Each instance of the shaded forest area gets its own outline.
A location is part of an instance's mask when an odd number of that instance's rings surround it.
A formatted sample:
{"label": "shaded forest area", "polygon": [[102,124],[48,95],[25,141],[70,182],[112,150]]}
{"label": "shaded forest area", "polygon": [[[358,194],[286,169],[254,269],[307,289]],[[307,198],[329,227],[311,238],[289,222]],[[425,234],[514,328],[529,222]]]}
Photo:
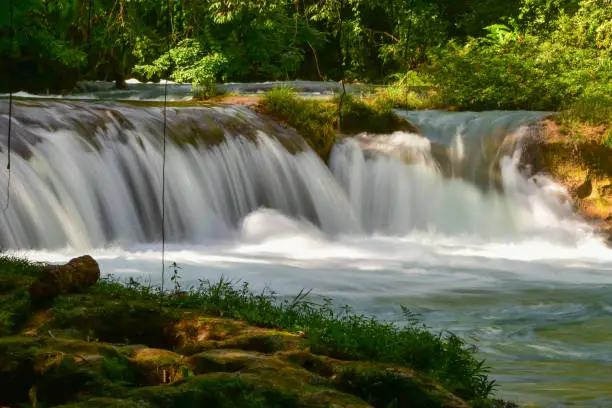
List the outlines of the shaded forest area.
{"label": "shaded forest area", "polygon": [[203,85],[221,81],[252,81],[297,79],[349,81],[437,87],[437,105],[469,109],[518,109],[563,110],[580,103],[586,112],[597,112],[596,121],[609,121],[612,97],[612,2],[608,0],[510,0],[502,3],[496,0],[256,0],[3,0],[0,6],[0,89],[51,92],[71,90],[79,80],[114,80],[121,86],[126,78],[134,77],[144,81],[157,81],[163,78]]}

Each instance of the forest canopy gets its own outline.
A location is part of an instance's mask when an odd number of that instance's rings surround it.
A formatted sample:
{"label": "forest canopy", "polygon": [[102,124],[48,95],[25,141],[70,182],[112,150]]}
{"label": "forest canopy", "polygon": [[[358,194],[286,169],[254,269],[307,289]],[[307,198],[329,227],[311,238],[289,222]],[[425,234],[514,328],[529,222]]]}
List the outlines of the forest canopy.
{"label": "forest canopy", "polygon": [[114,80],[120,85],[128,77],[155,82],[164,78],[200,84],[222,81],[248,81],[302,79],[388,83],[401,81],[415,85],[436,85],[445,104],[477,109],[505,108],[558,109],[578,97],[608,102],[612,92],[612,2],[608,0],[484,0],[476,2],[468,0],[35,0],[2,0],[0,7],[0,88],[38,92],[69,90],[80,80]]}

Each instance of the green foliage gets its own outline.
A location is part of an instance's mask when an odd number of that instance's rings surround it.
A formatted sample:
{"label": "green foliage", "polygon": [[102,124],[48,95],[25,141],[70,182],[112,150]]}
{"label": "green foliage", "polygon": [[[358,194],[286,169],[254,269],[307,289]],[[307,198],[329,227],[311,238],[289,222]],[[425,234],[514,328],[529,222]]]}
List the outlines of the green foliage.
{"label": "green foliage", "polygon": [[181,83],[191,83],[198,88],[196,93],[202,97],[207,98],[215,96],[215,81],[220,78],[228,62],[226,57],[221,54],[216,53],[205,55],[203,49],[198,41],[188,39],[181,42],[175,47],[170,50],[148,65],[137,65],[133,68],[133,72],[146,78],[158,80],[165,77]]}
{"label": "green foliage", "polygon": [[[267,290],[259,294],[252,293],[246,283],[240,285],[223,279],[217,282],[202,281],[198,288],[191,288],[187,296],[165,299],[166,306],[202,310],[212,314],[239,319],[258,326],[281,329],[293,332],[304,332],[313,352],[337,358],[398,364],[419,370],[438,380],[451,392],[468,399],[482,399],[489,396],[495,383],[487,378],[487,367],[474,357],[474,350],[452,333],[433,334],[408,311],[404,309],[409,324],[401,327],[392,323],[380,322],[369,316],[353,314],[348,307],[337,309],[328,298],[319,303],[312,300],[308,292],[301,292],[292,299],[279,299],[274,292]],[[151,288],[132,281],[126,285],[107,279],[96,286],[101,293],[112,293],[114,297],[137,299],[140,295],[147,299],[152,296]]]}
{"label": "green foliage", "polygon": [[583,123],[593,125],[612,125],[612,96],[604,95],[588,95],[579,99],[572,103],[561,113],[560,117],[561,123]]}
{"label": "green foliage", "polygon": [[[518,19],[509,19],[511,25],[496,24],[486,27],[486,36],[462,42],[451,41],[449,45],[432,53],[430,62],[425,69],[439,88],[440,98],[437,104],[462,109],[499,109],[566,110],[568,115],[591,124],[611,123],[609,112],[612,78],[611,42],[612,34],[612,9],[605,0],[555,1],[524,0]],[[549,24],[552,18],[556,24]]]}
{"label": "green foliage", "polygon": [[337,114],[332,103],[303,99],[298,97],[294,91],[288,88],[276,88],[266,93],[263,102],[266,112],[278,116],[296,129],[299,134],[304,138],[309,145],[320,157],[324,158],[328,157],[335,140],[335,132],[334,128]]}
{"label": "green foliage", "polygon": [[337,96],[330,100],[310,100],[298,97],[294,90],[287,88],[276,88],[266,93],[263,102],[263,108],[267,113],[278,116],[296,129],[319,156],[326,160],[334,144],[337,131],[344,134],[354,134],[362,132],[383,133],[391,133],[398,130],[405,130],[410,129],[409,123],[396,115],[393,111],[393,104],[383,99],[376,99],[372,102],[347,94]]}
{"label": "green foliage", "polygon": [[299,407],[297,394],[288,391],[263,387],[256,387],[239,378],[228,378],[224,376],[217,376],[211,375],[194,377],[183,382],[161,387],[151,387],[138,389],[128,395],[129,399],[149,402],[156,407],[173,408],[192,408],[207,407],[230,408],[238,407],[251,408],[295,408]]}
{"label": "green foliage", "polygon": [[101,365],[101,374],[108,379],[120,385],[129,386],[135,383],[136,374],[134,368],[125,356],[118,355],[114,357],[108,357],[103,359]]}
{"label": "green foliage", "polygon": [[607,133],[604,137],[603,140],[603,144],[609,148],[612,149],[612,128],[610,128]]}
{"label": "green foliage", "polygon": [[41,270],[41,266],[23,259],[6,256],[0,256],[0,336],[11,334],[22,324],[26,321],[31,312],[31,307],[30,300],[26,285],[31,284]]}
{"label": "green foliage", "polygon": [[443,408],[445,405],[442,397],[433,393],[427,393],[417,379],[407,375],[391,371],[383,372],[372,370],[372,372],[349,369],[340,374],[335,381],[339,390],[358,396],[376,408],[396,408],[409,406],[416,408]]}
{"label": "green foliage", "polygon": [[347,134],[354,134],[362,132],[381,133],[379,134],[390,133],[399,130],[407,130],[409,126],[408,122],[396,115],[393,111],[393,105],[381,99],[374,99],[373,103],[349,94],[335,98],[334,102],[341,106],[341,132]]}
{"label": "green foliage", "polygon": [[[475,358],[473,349],[452,333],[434,334],[408,311],[403,309],[408,323],[401,326],[354,313],[348,307],[338,308],[328,299],[317,300],[304,291],[292,298],[281,298],[268,289],[256,295],[247,286],[222,279],[218,282],[201,281],[200,285],[179,296],[131,280],[123,284],[111,278],[104,278],[85,293],[57,297],[51,310],[51,315],[36,328],[42,333],[69,335],[74,340],[65,340],[37,337],[27,341],[2,337],[0,341],[0,358],[5,348],[25,362],[36,362],[45,379],[38,384],[40,401],[51,401],[56,404],[72,401],[78,390],[106,390],[93,395],[108,396],[123,392],[128,400],[142,400],[156,406],[200,406],[205,403],[252,407],[275,406],[289,407],[297,404],[296,396],[290,393],[231,382],[226,378],[221,382],[210,376],[188,376],[171,386],[141,388],[128,393],[126,387],[132,387],[138,374],[124,351],[97,341],[130,344],[145,344],[155,347],[171,348],[181,344],[176,330],[181,309],[241,320],[260,327],[301,333],[312,352],[342,359],[387,363],[404,366],[418,370],[439,381],[448,391],[471,401],[487,400],[495,383],[488,379],[485,364]],[[386,391],[399,383],[406,393],[412,389],[405,378],[385,377],[370,385],[371,401],[403,401],[402,390],[385,397]],[[276,352],[280,344],[274,336],[263,335],[247,338],[249,344],[242,344],[241,348]],[[38,267],[23,261],[0,258],[1,272],[23,270],[32,277]],[[365,378],[363,373],[337,379],[346,387]],[[19,300],[28,299],[25,286],[14,288],[11,292]],[[20,389],[29,389],[33,377],[24,377]],[[54,345],[53,352],[44,351],[44,341]],[[57,392],[53,391],[61,384],[73,384]],[[85,356],[103,356],[102,360],[90,359]]]}
{"label": "green foliage", "polygon": [[10,294],[0,298],[0,336],[4,335],[8,335],[14,332],[17,327],[26,321],[30,314],[31,308],[29,295],[25,287],[21,287]]}

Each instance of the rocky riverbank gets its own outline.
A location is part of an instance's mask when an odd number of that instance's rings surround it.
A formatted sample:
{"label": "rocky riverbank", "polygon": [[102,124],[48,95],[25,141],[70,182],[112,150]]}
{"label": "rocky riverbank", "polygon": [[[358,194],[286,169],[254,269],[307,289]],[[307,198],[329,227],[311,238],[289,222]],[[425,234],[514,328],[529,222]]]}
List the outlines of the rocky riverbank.
{"label": "rocky riverbank", "polygon": [[403,329],[357,316],[336,316],[330,307],[312,308],[301,293],[292,302],[276,304],[267,296],[250,294],[246,287],[239,288],[223,282],[188,292],[181,291],[176,279],[174,291],[163,294],[155,289],[132,282],[122,285],[100,277],[96,261],[86,255],[60,267],[34,264],[18,259],[0,258],[0,406],[89,407],[268,407],[449,407],[496,407],[511,406],[488,398],[492,386],[480,364],[456,337],[440,338],[416,326]]}
{"label": "rocky riverbank", "polygon": [[604,139],[612,129],[608,126],[582,126],[578,129],[568,129],[551,119],[547,119],[538,125],[539,129],[526,146],[523,159],[526,165],[530,166],[533,173],[542,172],[548,174],[557,182],[565,186],[573,201],[577,211],[587,220],[593,224],[606,238],[609,244],[612,245],[612,147],[605,143]]}

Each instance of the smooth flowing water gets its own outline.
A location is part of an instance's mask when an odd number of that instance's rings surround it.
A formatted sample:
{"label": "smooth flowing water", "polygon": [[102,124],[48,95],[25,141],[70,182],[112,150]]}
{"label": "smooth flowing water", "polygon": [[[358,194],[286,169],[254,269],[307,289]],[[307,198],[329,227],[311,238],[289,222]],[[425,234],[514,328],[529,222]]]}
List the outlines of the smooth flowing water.
{"label": "smooth flowing water", "polygon": [[[183,285],[197,284],[198,279],[225,277],[247,280],[255,290],[268,286],[287,296],[305,288],[381,318],[402,322],[400,303],[419,313],[434,330],[448,328],[473,340],[501,383],[499,396],[545,406],[612,406],[612,349],[608,344],[612,331],[612,251],[575,215],[562,188],[542,177],[531,178],[520,172],[521,141],[530,134],[529,124],[543,115],[535,112],[493,112],[485,113],[403,112],[419,127],[425,137],[402,132],[391,135],[363,135],[337,143],[327,167],[297,136],[241,107],[169,108],[166,172],[166,262],[180,264]],[[41,260],[63,262],[76,255],[91,253],[100,263],[104,273],[159,281],[161,272],[161,245],[162,109],[111,102],[39,101],[17,101],[14,107],[12,180],[9,209],[0,214],[0,244],[10,252]],[[3,168],[6,164],[7,101],[0,101],[0,127]],[[7,183],[0,184],[0,197],[5,198]]]}

